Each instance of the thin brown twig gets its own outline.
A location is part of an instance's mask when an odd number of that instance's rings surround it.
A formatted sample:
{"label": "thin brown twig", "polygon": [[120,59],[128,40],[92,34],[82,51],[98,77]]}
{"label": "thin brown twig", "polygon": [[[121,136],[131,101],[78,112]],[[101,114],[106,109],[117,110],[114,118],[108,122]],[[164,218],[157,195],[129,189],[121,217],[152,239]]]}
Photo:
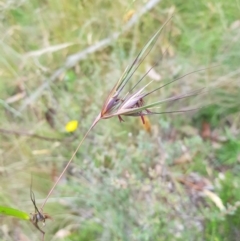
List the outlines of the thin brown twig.
{"label": "thin brown twig", "polygon": [[26,107],[39,97],[44,90],[45,89],[49,86],[49,84],[53,82],[67,70],[73,67],[80,61],[84,59],[90,54],[97,52],[110,45],[117,39],[118,39],[120,35],[126,32],[135,25],[142,16],[151,10],[155,6],[163,0],[149,0],[137,13],[132,16],[132,17],[122,29],[122,31],[116,32],[107,38],[102,40],[91,46],[82,51],[81,51],[69,56],[66,60],[63,66],[56,70],[50,77],[46,79],[42,85],[37,89],[27,98],[23,101],[23,103],[19,109],[19,112],[23,111]]}

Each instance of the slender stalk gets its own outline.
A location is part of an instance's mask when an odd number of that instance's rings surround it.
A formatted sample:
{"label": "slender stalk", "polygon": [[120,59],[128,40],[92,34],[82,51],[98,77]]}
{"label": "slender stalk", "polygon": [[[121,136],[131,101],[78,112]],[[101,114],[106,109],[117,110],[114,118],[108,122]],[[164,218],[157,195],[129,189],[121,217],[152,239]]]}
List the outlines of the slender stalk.
{"label": "slender stalk", "polygon": [[80,142],[77,147],[67,164],[62,172],[50,190],[41,207],[42,210],[48,200],[50,196],[59,182],[60,180],[61,179],[68,168],[72,161],[75,156],[80,148],[83,142],[93,128],[98,122],[101,118],[100,114],[99,114],[94,121],[84,136]]}

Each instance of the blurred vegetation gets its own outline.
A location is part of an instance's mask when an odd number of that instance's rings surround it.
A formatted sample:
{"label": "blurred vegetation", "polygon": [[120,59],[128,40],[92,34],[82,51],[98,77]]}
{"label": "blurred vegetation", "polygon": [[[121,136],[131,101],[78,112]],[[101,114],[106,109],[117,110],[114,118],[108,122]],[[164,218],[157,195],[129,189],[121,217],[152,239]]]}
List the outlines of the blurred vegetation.
{"label": "blurred vegetation", "polygon": [[[46,240],[84,241],[88,240],[121,241],[202,240],[223,241],[240,240],[240,212],[238,208],[240,199],[240,133],[240,85],[239,78],[240,44],[240,1],[212,0],[187,1],[179,0],[163,0],[138,20],[134,26],[102,50],[89,55],[73,67],[66,70],[43,90],[39,98],[32,98],[37,89],[46,83],[48,79],[57,69],[62,67],[67,57],[89,47],[119,31],[147,2],[146,0],[127,1],[111,0],[80,1],[58,0],[45,1],[35,0],[7,0],[0,2],[0,29],[1,33],[0,56],[0,205],[13,207],[30,213],[34,211],[29,194],[31,173],[33,177],[33,189],[39,206],[93,120],[98,113],[105,98],[126,67],[133,59],[149,38],[173,14],[173,19],[165,28],[155,47],[133,78],[132,84],[160,59],[160,63],[146,79],[157,78],[152,85],[156,86],[195,70],[208,68],[204,71],[191,74],[156,93],[155,98],[164,98],[204,87],[208,90],[202,94],[163,106],[163,111],[190,109],[200,105],[206,107],[192,112],[151,116],[147,122],[147,126],[143,126],[138,118],[124,118],[125,122],[121,123],[116,118],[100,122],[86,140],[65,176],[52,195],[44,210],[55,220],[46,222]],[[40,233],[29,223],[0,216],[0,240],[40,240]],[[66,133],[65,126],[70,120],[78,120],[79,126],[75,133]],[[26,108],[21,108],[28,97],[33,99]]]}

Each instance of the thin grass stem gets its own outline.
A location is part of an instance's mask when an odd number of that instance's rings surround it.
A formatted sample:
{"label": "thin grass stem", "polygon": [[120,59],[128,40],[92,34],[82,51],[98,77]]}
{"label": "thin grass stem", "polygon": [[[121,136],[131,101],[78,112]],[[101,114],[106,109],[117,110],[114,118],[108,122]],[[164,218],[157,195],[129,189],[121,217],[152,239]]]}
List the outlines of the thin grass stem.
{"label": "thin grass stem", "polygon": [[82,144],[90,132],[93,128],[98,122],[101,119],[100,114],[99,114],[94,121],[82,139],[78,145],[76,149],[69,160],[63,171],[62,171],[60,175],[50,190],[41,207],[42,210],[48,200],[50,196],[59,182],[61,178],[62,178],[72,161],[75,156],[80,148]]}

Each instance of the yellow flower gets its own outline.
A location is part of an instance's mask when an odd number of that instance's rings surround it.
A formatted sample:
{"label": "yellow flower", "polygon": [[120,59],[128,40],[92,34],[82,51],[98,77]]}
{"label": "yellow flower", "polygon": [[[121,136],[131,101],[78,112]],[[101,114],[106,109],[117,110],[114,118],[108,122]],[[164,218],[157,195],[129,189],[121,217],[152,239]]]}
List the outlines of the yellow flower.
{"label": "yellow flower", "polygon": [[70,121],[66,124],[65,129],[67,132],[73,132],[77,129],[78,125],[78,121],[76,120],[72,120]]}

